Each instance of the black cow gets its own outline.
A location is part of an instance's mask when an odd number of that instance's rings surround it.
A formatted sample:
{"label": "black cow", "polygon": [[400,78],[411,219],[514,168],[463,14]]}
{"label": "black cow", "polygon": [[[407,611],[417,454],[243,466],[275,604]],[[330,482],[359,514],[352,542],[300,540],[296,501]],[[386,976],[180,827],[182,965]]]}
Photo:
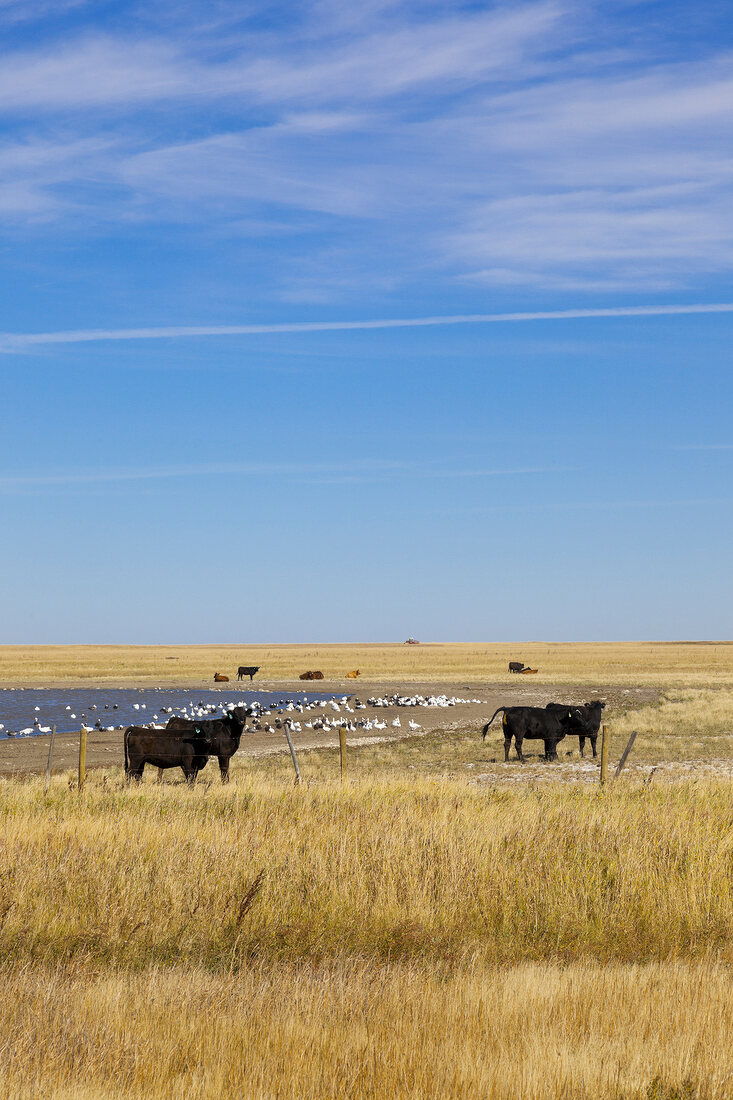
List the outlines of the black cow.
{"label": "black cow", "polygon": [[575,706],[558,703],[551,703],[547,704],[546,710],[556,713],[563,713],[571,709],[579,728],[568,732],[578,733],[580,756],[584,756],[586,737],[590,739],[593,757],[597,756],[596,744],[602,717],[602,711],[606,705],[604,701],[596,700],[579,706]]}
{"label": "black cow", "polygon": [[509,672],[515,673],[519,673],[523,671],[526,666],[523,662],[513,661],[509,661]]}
{"label": "black cow", "polygon": [[175,767],[181,767],[188,783],[193,784],[199,771],[206,765],[209,753],[205,737],[191,730],[182,731],[150,728],[137,726],[130,726],[125,729],[123,737],[126,780],[141,780],[145,764],[148,763],[160,769]]}
{"label": "black cow", "polygon": [[563,715],[537,707],[514,706],[516,707],[499,707],[481,732],[484,741],[489,728],[497,715],[503,711],[502,723],[504,734],[505,762],[508,762],[512,738],[514,738],[518,758],[523,763],[522,744],[524,739],[540,739],[544,741],[546,761],[557,760],[556,746],[566,735],[576,723],[570,707]]}
{"label": "black cow", "polygon": [[251,681],[252,681],[255,673],[259,671],[260,666],[239,666],[237,674],[237,679],[242,680],[245,675],[249,675]]}
{"label": "black cow", "polygon": [[229,782],[229,761],[238,749],[249,711],[243,707],[238,707],[226,713],[220,718],[194,721],[178,717],[170,718],[165,730],[180,731],[189,731],[202,740],[206,747],[206,754],[218,757],[222,782]]}

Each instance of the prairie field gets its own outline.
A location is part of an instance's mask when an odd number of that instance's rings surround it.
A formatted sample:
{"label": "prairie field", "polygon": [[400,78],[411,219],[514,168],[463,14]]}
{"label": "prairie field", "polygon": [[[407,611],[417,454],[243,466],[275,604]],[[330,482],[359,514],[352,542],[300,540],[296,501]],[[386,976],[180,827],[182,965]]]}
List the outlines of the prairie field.
{"label": "prairie field", "polygon": [[729,781],[670,783],[619,782],[606,791],[558,783],[498,789],[461,778],[400,777],[377,767],[342,784],[323,773],[295,788],[289,775],[241,762],[229,787],[147,783],[125,790],[119,769],[91,774],[81,795],[69,778],[55,777],[46,796],[40,779],[0,783],[0,975],[5,1027],[0,1046],[0,1075],[6,1095],[76,1097],[378,1097],[723,1097],[732,1095],[733,803]]}
{"label": "prairie field", "polygon": [[[504,763],[500,727],[481,742],[485,707],[442,711],[420,736],[349,747],[347,779],[340,783],[337,749],[332,745],[298,752],[303,782],[295,787],[289,756],[237,754],[226,788],[209,767],[191,789],[174,773],[126,788],[120,766],[91,771],[80,793],[74,773],[54,774],[47,794],[40,776],[0,780],[0,986],[4,1026],[0,1043],[0,1096],[69,1098],[290,1098],[296,1100],[447,1097],[546,1100],[721,1100],[733,1096],[733,693],[729,645],[714,646],[621,646],[557,647],[553,665],[522,645],[518,657],[541,665],[537,677],[510,677],[499,670],[497,646],[491,676],[541,697],[541,671],[585,695],[604,682],[614,684],[607,711],[613,761],[633,728],[639,734],[627,771],[601,791],[594,762],[562,753],[559,765]],[[425,683],[429,672],[399,673],[400,661],[443,661],[437,683],[476,682],[487,647],[377,647],[384,682]],[[90,647],[92,666],[80,654],[60,655],[48,677],[84,679],[91,666],[125,680],[109,650]],[[324,667],[343,648],[345,666],[361,663],[347,647],[279,647],[283,681],[301,664]],[[122,648],[125,675],[144,681],[161,658]],[[2,675],[15,683],[33,679],[4,648]],[[451,673],[459,649],[476,673]],[[208,650],[186,651],[187,670]]]}
{"label": "prairie field", "polygon": [[364,958],[333,958],[321,962],[272,964],[256,961],[234,973],[175,966],[138,971],[102,969],[76,965],[6,969],[0,975],[6,1035],[0,1043],[4,1096],[97,1100],[114,1097],[187,1098],[287,1098],[291,1100],[483,1098],[551,1100],[685,1100],[730,1097],[733,1068],[730,1040],[733,1018],[729,967],[712,962],[673,961],[647,964],[588,964],[524,963],[508,968],[479,966],[469,960],[451,968],[401,961],[390,964]]}
{"label": "prairie field", "polygon": [[209,683],[217,671],[234,678],[239,664],[261,666],[254,682],[292,681],[307,669],[322,669],[326,680],[341,682],[349,670],[359,668],[364,682],[416,682],[475,683],[525,679],[508,675],[508,661],[518,659],[539,670],[536,676],[526,678],[543,683],[604,683],[667,686],[733,685],[733,642],[528,643],[424,644],[265,645],[257,644],[191,646],[0,646],[0,685],[76,682],[115,683]]}

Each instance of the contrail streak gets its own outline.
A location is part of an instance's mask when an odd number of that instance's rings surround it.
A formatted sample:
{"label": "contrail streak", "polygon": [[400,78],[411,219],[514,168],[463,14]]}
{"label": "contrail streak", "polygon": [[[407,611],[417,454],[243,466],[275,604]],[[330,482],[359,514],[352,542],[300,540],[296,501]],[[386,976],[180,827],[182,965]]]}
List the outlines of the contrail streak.
{"label": "contrail streak", "polygon": [[109,341],[169,339],[267,334],[389,329],[437,326],[571,320],[578,319],[666,316],[733,313],[733,303],[629,306],[567,310],[454,315],[370,320],[295,322],[231,325],[174,326],[119,329],[91,329],[30,333],[0,333],[0,351],[10,352],[40,345],[54,345]]}

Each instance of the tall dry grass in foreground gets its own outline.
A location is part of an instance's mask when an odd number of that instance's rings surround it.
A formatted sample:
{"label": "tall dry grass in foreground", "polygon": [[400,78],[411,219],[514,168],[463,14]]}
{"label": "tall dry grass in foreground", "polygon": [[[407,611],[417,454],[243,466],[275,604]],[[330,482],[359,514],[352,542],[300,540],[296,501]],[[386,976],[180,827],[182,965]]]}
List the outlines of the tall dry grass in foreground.
{"label": "tall dry grass in foreground", "polygon": [[323,781],[299,788],[238,769],[230,788],[147,783],[126,791],[118,773],[94,773],[82,795],[58,778],[45,798],[41,780],[0,784],[0,1095],[80,1098],[131,1097],[290,1097],[302,1100],[373,1097],[615,1098],[652,1100],[732,1096],[733,806],[729,782],[650,786],[626,783],[606,793],[564,785],[499,790],[453,781],[367,779],[343,785]]}
{"label": "tall dry grass in foreground", "polygon": [[422,644],[276,645],[248,644],[199,646],[0,646],[0,683],[46,684],[52,681],[80,680],[89,683],[212,683],[215,670],[235,677],[238,664],[261,665],[253,686],[270,681],[292,681],[307,669],[321,668],[327,681],[349,684],[344,678],[349,669],[360,668],[364,681],[436,681],[472,683],[506,681],[519,687],[523,678],[508,676],[508,660],[519,659],[540,669],[537,677],[531,677],[531,683],[581,683],[590,685],[607,683],[659,686],[733,685],[733,642],[693,643],[529,643]]}
{"label": "tall dry grass in foreground", "polygon": [[632,966],[525,964],[506,971],[467,964],[448,973],[409,962],[388,966],[369,960],[337,960],[322,965],[258,963],[232,974],[189,969],[153,969],[141,974],[68,967],[31,972],[26,968],[0,969],[4,1030],[0,1042],[0,1088],[4,1096],[104,1100],[111,1097],[180,1098],[287,1098],[291,1100],[490,1098],[497,1100],[689,1100],[693,1097],[722,1100],[733,1093],[733,1002],[729,969],[715,964],[678,962]]}
{"label": "tall dry grass in foreground", "polygon": [[100,964],[133,967],[179,962],[235,970],[251,957],[292,960],[353,953],[391,959],[473,959],[503,964],[542,959],[610,959],[633,961],[709,955],[733,961],[733,804],[729,783],[621,787],[600,798],[596,789],[551,784],[539,789],[494,789],[458,782],[398,781],[304,787],[247,779],[240,773],[230,789],[145,785],[139,790],[106,789],[98,772],[80,797],[57,779],[45,800],[41,781],[0,786],[0,957],[48,964],[82,955]]}

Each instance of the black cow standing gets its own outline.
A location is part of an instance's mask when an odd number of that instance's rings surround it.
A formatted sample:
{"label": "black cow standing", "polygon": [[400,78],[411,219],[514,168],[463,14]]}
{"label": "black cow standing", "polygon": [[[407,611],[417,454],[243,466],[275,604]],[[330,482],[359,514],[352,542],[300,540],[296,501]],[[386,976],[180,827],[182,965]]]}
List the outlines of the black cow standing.
{"label": "black cow standing", "polygon": [[230,759],[238,749],[249,711],[243,707],[237,707],[217,719],[201,720],[195,721],[178,717],[170,718],[165,730],[193,732],[205,744],[207,754],[218,758],[222,783],[229,782],[229,767]]}
{"label": "black cow standing", "polygon": [[207,764],[209,752],[205,737],[193,730],[177,730],[153,729],[137,726],[130,726],[125,729],[123,737],[126,781],[141,780],[146,763],[161,769],[181,767],[188,783],[193,784],[199,772]]}
{"label": "black cow standing", "polygon": [[568,732],[578,733],[580,754],[583,758],[586,739],[587,736],[591,743],[593,757],[597,757],[597,739],[602,717],[602,711],[606,706],[605,702],[596,700],[579,706],[568,705],[559,703],[550,703],[545,707],[549,711],[560,714],[570,710],[573,714],[579,728]]}
{"label": "black cow standing", "polygon": [[239,666],[237,674],[237,679],[242,680],[245,675],[249,675],[251,681],[252,681],[255,673],[259,671],[260,666]]}
{"label": "black cow standing", "polygon": [[518,758],[523,763],[522,746],[524,739],[541,739],[544,743],[546,761],[557,760],[556,746],[577,723],[570,707],[562,715],[544,708],[516,706],[514,707],[499,707],[483,729],[481,739],[485,740],[489,728],[497,715],[503,711],[502,722],[504,733],[505,762],[508,762],[512,737],[514,740]]}

